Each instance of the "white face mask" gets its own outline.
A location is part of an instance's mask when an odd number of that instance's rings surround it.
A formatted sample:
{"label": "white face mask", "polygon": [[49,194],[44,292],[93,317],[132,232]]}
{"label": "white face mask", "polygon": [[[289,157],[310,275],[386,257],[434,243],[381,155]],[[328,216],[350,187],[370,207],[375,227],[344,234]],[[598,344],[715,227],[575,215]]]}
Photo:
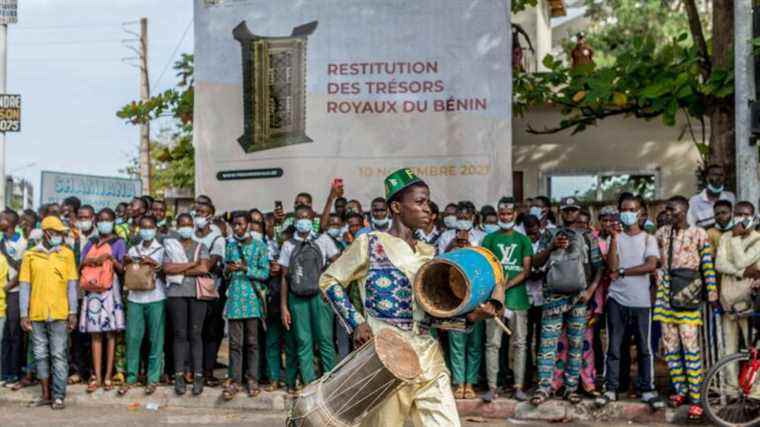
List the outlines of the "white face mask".
{"label": "white face mask", "polygon": [[456,228],[457,223],[457,219],[455,215],[446,215],[448,216],[444,216],[443,220],[445,227],[449,229],[453,229]]}
{"label": "white face mask", "polygon": [[373,216],[372,221],[373,225],[378,228],[385,228],[390,222],[390,218],[386,217],[382,219],[375,219]]}
{"label": "white face mask", "polygon": [[250,235],[253,240],[258,240],[263,241],[263,234],[257,231],[252,231],[251,230]]}
{"label": "white face mask", "polygon": [[457,220],[456,225],[456,229],[460,231],[468,231],[472,229],[473,227],[473,221],[469,220]]}
{"label": "white face mask", "polygon": [[504,222],[500,220],[498,223],[499,228],[503,230],[510,230],[514,228],[515,223],[514,221],[508,222]]}
{"label": "white face mask", "polygon": [[90,220],[82,220],[77,222],[77,228],[81,231],[86,233],[90,231],[91,230],[93,226],[93,222]]}
{"label": "white face mask", "polygon": [[208,224],[208,218],[199,216],[194,217],[194,224],[196,228],[197,229],[201,229],[205,228]]}

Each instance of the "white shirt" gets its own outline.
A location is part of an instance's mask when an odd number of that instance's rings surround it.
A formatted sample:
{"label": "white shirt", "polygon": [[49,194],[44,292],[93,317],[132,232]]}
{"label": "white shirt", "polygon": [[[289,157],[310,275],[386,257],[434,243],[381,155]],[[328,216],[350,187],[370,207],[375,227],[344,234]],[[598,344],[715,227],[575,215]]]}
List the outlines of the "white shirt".
{"label": "white shirt", "polygon": [[[129,290],[127,300],[134,303],[146,304],[161,301],[166,299],[165,290],[165,286],[159,275],[155,274],[155,289],[150,291],[139,291]],[[148,248],[144,247],[142,242],[129,249],[128,256],[135,260],[142,256],[146,256],[157,262],[159,265],[163,264],[164,254],[164,247],[154,239]]]}
{"label": "white shirt", "polygon": [[[457,230],[453,229],[445,231],[438,240],[437,245],[437,250],[439,254],[445,253],[449,245],[456,237]],[[482,242],[486,235],[486,233],[480,230],[474,228],[468,231],[468,239],[471,246],[480,246]]]}
{"label": "white shirt", "polygon": [[[21,261],[26,250],[27,246],[27,240],[24,238],[22,233],[18,233],[13,236],[18,238],[16,240],[3,238],[8,255],[15,261]],[[8,281],[12,281],[18,277],[18,271],[9,264]],[[8,292],[12,293],[19,292],[19,286],[17,286]]]}
{"label": "white shirt", "polygon": [[[339,254],[339,250],[331,238],[327,235],[323,234],[318,237],[312,232],[307,238],[312,239],[319,249],[323,257],[323,265],[327,265],[329,259]],[[288,268],[291,256],[295,247],[292,241],[288,240],[282,244],[280,251],[278,262],[282,267]],[[305,240],[296,233],[293,239],[300,241]]]}
{"label": "white shirt", "polygon": [[[698,226],[704,228],[708,228],[714,224],[714,202],[709,199],[707,195],[707,189],[693,196],[689,201],[689,209],[687,215],[687,221],[690,226]],[[719,200],[727,200],[733,205],[735,205],[736,201],[735,195],[729,191],[722,191],[718,199]]]}

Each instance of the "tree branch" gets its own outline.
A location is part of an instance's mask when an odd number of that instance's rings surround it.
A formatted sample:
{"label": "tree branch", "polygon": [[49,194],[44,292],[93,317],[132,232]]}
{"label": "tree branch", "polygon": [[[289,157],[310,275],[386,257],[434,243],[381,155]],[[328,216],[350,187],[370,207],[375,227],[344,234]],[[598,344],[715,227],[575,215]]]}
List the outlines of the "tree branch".
{"label": "tree branch", "polygon": [[646,112],[641,110],[637,107],[629,107],[627,108],[611,110],[593,111],[589,114],[585,114],[577,118],[569,120],[556,127],[550,128],[544,127],[544,130],[537,130],[528,124],[526,129],[527,133],[537,135],[554,134],[581,125],[590,125],[597,120],[603,119],[608,117],[627,114],[633,114],[636,118],[645,119],[653,118],[662,114],[658,112]]}
{"label": "tree branch", "polygon": [[699,54],[702,59],[700,61],[700,70],[704,81],[707,81],[710,75],[711,69],[711,62],[704,34],[695,0],[684,0],[684,5],[687,12],[689,25],[691,33]]}

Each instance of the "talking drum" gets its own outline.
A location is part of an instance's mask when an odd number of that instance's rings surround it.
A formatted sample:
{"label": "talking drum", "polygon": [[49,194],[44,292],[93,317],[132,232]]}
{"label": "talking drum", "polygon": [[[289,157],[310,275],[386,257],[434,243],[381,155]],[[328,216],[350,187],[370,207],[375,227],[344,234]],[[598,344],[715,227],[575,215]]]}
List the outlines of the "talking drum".
{"label": "talking drum", "polygon": [[438,318],[449,318],[463,315],[472,311],[480,305],[490,299],[496,284],[502,282],[504,278],[502,266],[492,252],[482,247],[472,247],[459,249],[440,255],[429,261],[421,267],[416,276],[414,286],[416,300],[426,313]]}
{"label": "talking drum", "polygon": [[307,386],[295,402],[287,422],[287,426],[310,427],[324,426],[337,427],[358,426],[363,419],[406,383],[415,379],[421,374],[420,362],[417,354],[411,345],[399,334],[390,329],[383,329],[371,340],[350,354],[331,371],[315,382]]}

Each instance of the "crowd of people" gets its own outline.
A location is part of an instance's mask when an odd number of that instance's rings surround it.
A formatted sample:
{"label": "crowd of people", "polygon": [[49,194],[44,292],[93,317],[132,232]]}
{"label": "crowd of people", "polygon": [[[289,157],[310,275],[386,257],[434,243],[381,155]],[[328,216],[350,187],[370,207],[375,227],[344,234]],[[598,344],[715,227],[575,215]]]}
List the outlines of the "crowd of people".
{"label": "crowd of people", "polygon": [[[40,404],[63,409],[67,384],[85,383],[88,393],[103,388],[124,396],[140,384],[149,395],[161,384],[172,385],[177,395],[204,393],[204,387],[222,387],[222,397],[228,401],[242,392],[251,397],[283,387],[291,394],[331,369],[356,347],[350,320],[370,309],[377,318],[384,308],[365,301],[357,285],[344,289],[349,307],[335,307],[336,296],[325,291],[323,272],[362,235],[379,236],[392,227],[387,200],[378,196],[365,212],[359,200],[346,200],[341,180],[334,181],[322,212],[316,212],[309,193],[298,194],[289,213],[279,201],[272,210],[254,209],[220,213],[208,196],[197,196],[191,211],[170,219],[165,202],[147,196],[97,211],[74,197],[19,214],[9,209],[0,215],[0,311],[2,326],[2,383],[13,391],[39,383],[42,389]],[[591,212],[572,197],[564,197],[556,207],[544,196],[518,202],[508,196],[479,209],[470,201],[428,206],[432,222],[414,231],[419,242],[428,244],[439,254],[465,247],[482,247],[491,250],[504,269],[504,316],[513,333],[506,336],[493,318],[466,323],[465,328],[443,328],[434,332],[445,352],[455,398],[491,401],[503,394],[538,406],[556,394],[575,404],[586,395],[601,407],[631,391],[656,410],[666,405],[655,386],[654,359],[662,356],[670,373],[670,405],[689,404],[690,418],[702,417],[700,390],[703,378],[702,342],[698,339],[705,305],[722,307],[727,355],[749,344],[748,317],[752,310],[752,282],[760,277],[760,235],[753,202],[739,201],[724,188],[724,171],[718,166],[709,166],[705,178],[707,188],[690,199],[673,195],[659,212],[649,212],[650,201],[631,193],[621,193],[616,203]],[[217,379],[219,351],[226,335],[228,342],[227,374]],[[636,346],[636,379],[631,379],[631,343]]]}

